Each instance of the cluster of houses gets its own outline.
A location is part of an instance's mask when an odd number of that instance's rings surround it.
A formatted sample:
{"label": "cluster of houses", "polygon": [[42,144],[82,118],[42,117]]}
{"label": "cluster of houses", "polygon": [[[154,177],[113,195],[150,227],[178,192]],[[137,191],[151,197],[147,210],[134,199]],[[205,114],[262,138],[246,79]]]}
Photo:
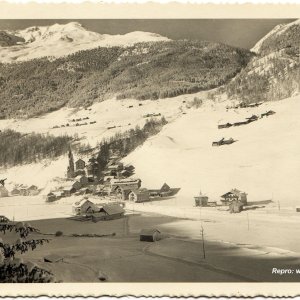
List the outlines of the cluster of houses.
{"label": "cluster of houses", "polygon": [[99,196],[105,196],[123,201],[144,202],[149,201],[155,198],[162,198],[171,197],[178,193],[181,188],[170,188],[166,183],[159,189],[151,189],[142,188],[140,179],[131,177],[134,173],[134,167],[131,165],[124,166],[118,155],[112,153],[104,170],[100,173],[103,175],[99,179],[99,167],[96,159],[90,158],[88,165],[83,159],[79,159],[74,162],[74,158],[70,149],[69,154],[69,164],[67,170],[67,185],[50,192],[47,196],[47,202],[50,202],[58,200],[63,197],[68,197],[73,194],[78,195],[82,195],[91,194]]}
{"label": "cluster of houses", "polygon": [[111,194],[115,195],[117,199],[125,201],[140,202],[145,202],[150,201],[156,198],[162,198],[171,197],[175,195],[179,192],[180,188],[170,188],[165,182],[160,189],[153,189],[141,188],[141,179],[136,179],[128,178],[126,179],[115,179],[111,181]]}
{"label": "cluster of houses", "polygon": [[248,103],[242,102],[237,105],[231,107],[227,107],[227,109],[231,108],[235,109],[244,108],[252,108],[257,107],[263,104],[263,102]]}
{"label": "cluster of houses", "polygon": [[88,199],[84,198],[74,203],[72,208],[74,216],[83,216],[90,217],[94,223],[95,222],[102,220],[109,220],[121,218],[124,216],[125,211],[122,206],[118,203],[103,204],[99,205],[94,203]]}
{"label": "cluster of houses", "polygon": [[91,121],[89,122],[87,121],[83,123],[79,123],[79,122],[84,121],[89,119],[89,117],[83,117],[85,118],[73,119],[71,120],[70,123],[63,124],[59,126],[60,125],[54,125],[56,126],[52,127],[53,129],[66,127],[70,127],[85,126],[90,124],[91,125],[96,123],[96,121]]}
{"label": "cluster of houses", "polygon": [[256,115],[252,115],[252,116],[246,118],[245,120],[232,123],[226,122],[228,123],[220,124],[218,125],[218,129],[222,129],[227,128],[234,126],[237,126],[246,125],[258,120],[259,119],[265,117],[267,117],[271,115],[275,114],[275,112],[271,110],[270,110],[266,112],[261,114],[260,116]]}
{"label": "cluster of houses", "polygon": [[5,184],[0,184],[0,198],[4,197],[15,196],[34,196],[39,194],[40,193],[40,189],[36,186],[35,185],[27,186],[23,186],[23,185],[15,187],[9,192],[4,185]]}
{"label": "cluster of houses", "polygon": [[[229,208],[230,213],[238,213],[242,211],[245,205],[246,207],[247,203],[247,194],[237,189],[233,189],[228,192],[222,195],[220,200],[222,204],[220,205],[224,206],[228,206]],[[206,195],[202,195],[201,191],[199,195],[194,197],[195,201],[195,206],[198,207],[202,207],[217,206],[217,202],[215,201],[209,201],[209,199]]]}

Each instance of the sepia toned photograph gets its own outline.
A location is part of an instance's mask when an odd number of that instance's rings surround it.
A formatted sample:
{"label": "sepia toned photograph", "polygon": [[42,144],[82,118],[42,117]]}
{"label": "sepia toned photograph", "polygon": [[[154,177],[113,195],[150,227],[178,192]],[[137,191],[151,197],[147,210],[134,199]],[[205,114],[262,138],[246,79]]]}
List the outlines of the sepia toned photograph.
{"label": "sepia toned photograph", "polygon": [[300,67],[300,19],[294,18],[101,19],[2,19],[0,23],[0,283],[209,283],[300,282],[300,277]]}

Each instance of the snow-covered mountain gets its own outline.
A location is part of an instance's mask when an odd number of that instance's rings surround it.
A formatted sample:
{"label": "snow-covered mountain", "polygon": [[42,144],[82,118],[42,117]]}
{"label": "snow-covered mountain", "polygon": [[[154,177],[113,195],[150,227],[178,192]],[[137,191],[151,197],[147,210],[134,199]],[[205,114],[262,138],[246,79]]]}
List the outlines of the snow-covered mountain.
{"label": "snow-covered mountain", "polygon": [[293,29],[297,28],[298,33],[299,33],[300,25],[300,19],[299,19],[295,21],[287,24],[280,24],[274,27],[271,31],[255,44],[255,45],[251,50],[251,51],[256,53],[260,53],[263,47],[268,41],[276,39],[280,39],[281,35],[286,34],[284,35],[289,35],[289,31],[291,31]]}
{"label": "snow-covered mountain", "polygon": [[2,31],[3,39],[8,36],[13,37],[18,41],[17,43],[3,44],[1,42],[2,40],[0,35],[0,48],[0,62],[6,62],[21,61],[48,56],[57,58],[63,56],[82,50],[90,49],[98,47],[129,46],[141,42],[148,42],[167,41],[169,39],[158,34],[147,32],[136,31],[121,35],[100,34],[86,30],[79,22],[72,22],[67,24],[56,24],[49,26],[40,26],[30,27],[23,30],[11,31]]}

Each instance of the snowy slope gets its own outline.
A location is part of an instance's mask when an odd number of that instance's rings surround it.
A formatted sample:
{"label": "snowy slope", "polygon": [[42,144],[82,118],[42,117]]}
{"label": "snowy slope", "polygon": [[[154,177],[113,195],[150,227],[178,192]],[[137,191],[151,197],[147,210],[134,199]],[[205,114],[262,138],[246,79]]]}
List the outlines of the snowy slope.
{"label": "snowy slope", "polygon": [[[218,201],[220,196],[232,188],[237,188],[247,192],[249,201],[268,200],[280,201],[281,205],[294,206],[300,204],[298,197],[300,190],[299,180],[300,166],[299,146],[300,142],[300,96],[276,102],[265,103],[257,108],[226,110],[229,101],[215,103],[207,100],[200,109],[186,108],[196,95],[187,95],[174,98],[155,101],[143,101],[141,106],[137,100],[108,100],[91,106],[91,111],[81,110],[62,109],[42,117],[22,121],[0,120],[0,130],[9,127],[19,131],[28,132],[32,131],[47,132],[57,135],[64,133],[71,135],[77,133],[83,142],[87,142],[94,146],[102,139],[118,132],[144,124],[143,115],[149,113],[161,113],[170,121],[159,134],[150,139],[124,159],[124,163],[132,163],[136,168],[136,176],[141,177],[144,187],[158,188],[165,182],[174,187],[182,187],[176,201],[177,205],[193,205],[193,197],[201,190],[213,200]],[[8,177],[8,183],[36,184],[41,187],[51,186],[51,181],[56,177],[64,177],[67,165],[67,155],[53,162],[35,164],[0,171],[0,177],[4,176]],[[271,109],[277,113],[244,126],[221,129],[216,128],[218,124],[241,120],[254,114],[259,114]],[[63,124],[72,118],[86,117],[98,122],[87,126],[51,129],[54,124]],[[212,147],[211,143],[223,137],[231,137],[239,141],[231,145],[218,147]],[[200,93],[196,96],[204,99],[206,95]],[[108,131],[107,126],[118,126]]]}
{"label": "snowy slope", "polygon": [[48,56],[51,57],[60,57],[82,50],[90,49],[98,47],[127,46],[142,42],[147,42],[166,41],[170,39],[154,33],[136,31],[122,35],[115,35],[101,34],[87,30],[80,24],[76,22],[72,22],[64,25],[56,24],[49,26],[32,27],[22,30],[7,33],[22,38],[26,41],[17,45],[6,47],[0,47],[0,62],[6,62],[21,61]]}
{"label": "snowy slope", "polygon": [[[160,187],[164,181],[174,187],[182,187],[177,199],[177,204],[184,205],[193,205],[193,197],[199,193],[200,189],[209,196],[211,200],[219,200],[221,195],[233,188],[237,188],[247,192],[250,201],[273,199],[275,201],[280,201],[282,205],[299,205],[300,201],[298,196],[300,192],[299,178],[300,168],[300,159],[299,150],[300,138],[299,134],[300,126],[300,96],[287,100],[264,104],[258,108],[234,110],[227,111],[220,105],[204,107],[193,111],[172,123],[168,124],[161,133],[149,140],[141,147],[126,158],[125,162],[135,164],[137,175],[141,177],[145,186],[151,188]],[[254,113],[261,113],[270,109],[276,111],[275,115],[259,120],[248,125],[226,129],[217,129],[218,123],[239,120],[249,117]],[[231,137],[239,141],[231,145],[216,147],[212,147],[212,142],[223,137]]]}
{"label": "snowy slope", "polygon": [[255,45],[251,50],[252,52],[259,53],[262,45],[264,42],[265,41],[269,38],[277,35],[278,36],[282,34],[292,26],[296,25],[300,25],[300,19],[299,19],[295,21],[287,24],[280,24],[274,27],[271,31],[255,44]]}

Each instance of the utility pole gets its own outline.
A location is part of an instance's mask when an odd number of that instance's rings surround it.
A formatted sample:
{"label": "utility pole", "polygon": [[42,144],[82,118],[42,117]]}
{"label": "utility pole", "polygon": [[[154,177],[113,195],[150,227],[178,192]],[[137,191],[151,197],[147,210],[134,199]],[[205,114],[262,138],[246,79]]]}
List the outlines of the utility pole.
{"label": "utility pole", "polygon": [[202,243],[203,257],[203,259],[206,259],[205,245],[204,236],[204,230],[202,225],[201,224],[201,229]]}
{"label": "utility pole", "polygon": [[248,230],[248,232],[250,227],[249,220],[249,215],[247,211],[247,218]]}

